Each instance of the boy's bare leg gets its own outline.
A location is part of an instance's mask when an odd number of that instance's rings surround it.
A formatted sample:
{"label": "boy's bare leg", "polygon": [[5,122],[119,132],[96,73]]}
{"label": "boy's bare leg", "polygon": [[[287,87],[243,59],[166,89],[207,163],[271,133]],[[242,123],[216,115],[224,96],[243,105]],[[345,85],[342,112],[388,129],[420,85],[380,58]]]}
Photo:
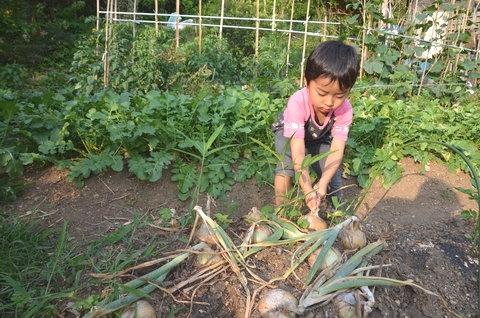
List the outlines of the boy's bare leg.
{"label": "boy's bare leg", "polygon": [[274,181],[275,195],[275,207],[277,207],[284,203],[285,199],[287,193],[290,188],[291,182],[291,177],[285,175],[277,174],[275,177]]}

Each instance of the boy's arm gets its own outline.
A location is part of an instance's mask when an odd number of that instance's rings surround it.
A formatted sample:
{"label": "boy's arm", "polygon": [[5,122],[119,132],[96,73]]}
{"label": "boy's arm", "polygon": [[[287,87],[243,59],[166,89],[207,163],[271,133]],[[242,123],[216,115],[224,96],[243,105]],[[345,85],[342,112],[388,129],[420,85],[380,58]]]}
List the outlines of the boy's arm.
{"label": "boy's arm", "polygon": [[299,183],[303,193],[306,197],[306,202],[308,207],[312,210],[316,210],[320,203],[316,191],[314,191],[311,183],[309,171],[309,166],[302,170],[302,163],[305,157],[305,143],[303,138],[292,138],[290,145],[292,153],[292,160],[294,164],[294,168],[295,172],[301,172]]}
{"label": "boy's arm", "polygon": [[321,200],[325,199],[327,192],[327,187],[333,176],[340,166],[342,161],[346,143],[347,142],[336,138],[333,138],[331,144],[330,151],[336,151],[330,154],[326,159],[325,167],[321,177],[319,181],[315,186],[316,191],[319,198]]}

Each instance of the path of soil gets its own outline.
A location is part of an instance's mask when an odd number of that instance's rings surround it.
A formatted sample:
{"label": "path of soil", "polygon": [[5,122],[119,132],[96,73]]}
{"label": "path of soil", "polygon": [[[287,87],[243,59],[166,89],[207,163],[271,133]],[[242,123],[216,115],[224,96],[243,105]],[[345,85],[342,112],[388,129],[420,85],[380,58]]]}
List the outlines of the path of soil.
{"label": "path of soil", "polygon": [[[478,317],[477,296],[477,271],[478,257],[471,255],[471,242],[465,237],[465,233],[473,234],[474,228],[472,221],[463,219],[459,214],[464,209],[478,209],[474,201],[458,191],[454,187],[471,188],[469,177],[462,173],[452,174],[442,165],[431,163],[426,174],[420,174],[420,166],[405,158],[401,163],[405,170],[403,179],[387,191],[376,181],[357,211],[370,242],[382,237],[387,240],[386,248],[374,259],[374,263],[392,264],[381,269],[381,276],[402,280],[410,280],[426,289],[442,296],[446,303],[442,304],[438,298],[413,287],[375,288],[376,305],[368,317],[455,317],[453,313],[467,317]],[[168,170],[161,179],[154,183],[140,181],[126,170],[118,173],[108,172],[88,178],[80,190],[66,180],[66,172],[48,168],[26,172],[25,177],[30,183],[22,194],[8,209],[11,213],[41,217],[51,226],[59,226],[65,221],[69,222],[68,232],[71,236],[71,241],[100,237],[113,231],[116,223],[122,223],[132,219],[134,209],[142,216],[155,215],[163,207],[174,208],[179,216],[188,213],[188,202],[181,202],[177,196],[177,186],[171,180]],[[230,269],[196,290],[194,300],[204,304],[194,304],[190,312],[190,305],[183,303],[175,303],[164,292],[154,292],[150,301],[156,309],[158,317],[167,317],[173,308],[184,307],[174,317],[245,317],[246,293]],[[229,203],[239,203],[229,217],[234,221],[226,231],[233,236],[241,236],[249,226],[242,217],[253,208],[272,204],[273,192],[271,186],[258,187],[253,179],[243,184],[236,184],[231,192],[227,194],[228,202],[219,201],[213,208],[214,213],[228,213]],[[254,256],[251,261],[256,273],[265,280],[284,274],[290,265],[291,247],[265,249]],[[167,232],[151,227],[145,227],[143,235],[150,236],[156,234],[159,240],[170,240],[170,250],[186,247],[175,238],[188,238],[190,229],[173,232]],[[192,276],[191,263],[179,265],[167,279],[167,286]],[[277,285],[299,297],[303,291],[302,283],[293,276]],[[330,304],[308,312],[306,317],[337,317]],[[360,194],[360,188],[353,186],[345,190],[345,197],[354,198]],[[299,277],[308,271],[308,264],[299,268]],[[177,300],[187,300],[191,295],[176,294]],[[252,318],[260,316],[254,308]],[[344,182],[353,184],[355,179],[348,179]]]}

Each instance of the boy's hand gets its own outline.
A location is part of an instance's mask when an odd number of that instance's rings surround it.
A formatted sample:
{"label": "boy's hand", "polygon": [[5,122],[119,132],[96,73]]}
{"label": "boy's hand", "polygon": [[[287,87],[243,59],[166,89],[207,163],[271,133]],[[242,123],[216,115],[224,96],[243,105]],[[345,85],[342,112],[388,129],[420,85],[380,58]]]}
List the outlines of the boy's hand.
{"label": "boy's hand", "polygon": [[322,186],[319,182],[314,185],[314,190],[316,191],[319,201],[326,199],[327,193],[327,186]]}
{"label": "boy's hand", "polygon": [[320,200],[316,192],[317,191],[312,191],[306,196],[305,200],[307,205],[310,210],[310,211],[319,209],[320,203],[321,200]]}

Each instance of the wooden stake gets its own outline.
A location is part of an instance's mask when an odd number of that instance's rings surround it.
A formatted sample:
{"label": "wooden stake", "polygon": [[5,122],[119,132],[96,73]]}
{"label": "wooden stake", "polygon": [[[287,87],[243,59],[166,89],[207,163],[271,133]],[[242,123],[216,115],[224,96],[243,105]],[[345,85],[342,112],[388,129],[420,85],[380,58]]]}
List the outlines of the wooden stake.
{"label": "wooden stake", "polygon": [[202,0],[199,0],[199,54],[201,54],[202,50]]}
{"label": "wooden stake", "polygon": [[179,35],[180,27],[179,29],[180,15],[180,0],[176,0],[176,14],[177,12],[176,19],[176,49],[178,49],[179,45]]}
{"label": "wooden stake", "polygon": [[365,45],[365,41],[367,29],[365,26],[367,25],[366,16],[366,0],[364,0],[363,3],[363,8],[362,19],[363,25],[362,38],[361,53],[360,68],[359,77],[362,78],[364,73],[364,72],[363,68],[367,53],[367,49]]}
{"label": "wooden stake", "polygon": [[[256,3],[256,23],[255,42],[255,55],[257,59],[258,57],[259,39],[259,28],[260,24],[259,15],[259,0],[257,0]],[[258,63],[258,58],[257,61]]]}
{"label": "wooden stake", "polygon": [[114,21],[115,19],[114,23],[116,24],[117,23],[116,19],[117,21],[117,0],[114,0]]}
{"label": "wooden stake", "polygon": [[155,33],[158,38],[158,0],[155,0]]}
{"label": "wooden stake", "polygon": [[135,40],[136,36],[136,14],[137,0],[134,0],[133,22],[133,37]]}
{"label": "wooden stake", "polygon": [[[292,34],[293,17],[294,13],[294,8],[295,0],[292,0],[292,5],[291,10],[290,21],[288,38],[287,47],[287,52],[289,52],[290,51]],[[286,65],[286,77],[288,77],[290,53],[287,54]]]}
{"label": "wooden stake", "polygon": [[273,32],[276,28],[275,22],[276,12],[276,0],[274,0],[273,6],[272,21],[272,30]]}
{"label": "wooden stake", "polygon": [[305,24],[305,30],[304,37],[303,48],[302,57],[301,70],[300,87],[303,87],[304,75],[304,64],[306,64],[305,62],[306,48],[306,44],[308,29],[309,12],[310,8],[310,0],[308,0],[307,5],[306,17]]}
{"label": "wooden stake", "polygon": [[224,0],[222,0],[221,3],[221,12],[220,25],[219,34],[219,38],[222,39],[223,24],[224,16]]}
{"label": "wooden stake", "polygon": [[324,23],[325,21],[323,28],[323,38],[322,36],[323,41],[326,41],[327,28],[327,24],[328,20],[327,14],[325,14],[324,19]]}
{"label": "wooden stake", "polygon": [[108,41],[109,43],[109,30],[110,26],[109,24],[109,20],[111,16],[110,7],[111,3],[110,0],[108,0],[107,3],[106,23],[105,28],[105,48],[102,59],[103,59],[104,65],[104,88],[107,89],[109,85],[109,55],[108,51],[109,47]]}
{"label": "wooden stake", "polygon": [[[98,33],[99,29],[99,25],[100,15],[99,13],[100,9],[100,5],[99,1],[101,0],[97,0],[96,2],[97,6],[96,19],[96,30]],[[98,39],[97,37],[96,44],[96,56],[98,59],[99,51],[99,46]],[[97,75],[96,76],[97,78]]]}
{"label": "wooden stake", "polygon": [[133,41],[134,39],[132,46],[132,64],[133,64],[135,59],[134,59],[136,43],[136,14],[137,0],[134,0],[133,17]]}
{"label": "wooden stake", "polygon": [[96,4],[97,4],[96,21],[96,31],[99,31],[99,23],[100,17],[99,10],[100,12],[99,8],[100,6],[99,1],[101,0],[97,0]]}

